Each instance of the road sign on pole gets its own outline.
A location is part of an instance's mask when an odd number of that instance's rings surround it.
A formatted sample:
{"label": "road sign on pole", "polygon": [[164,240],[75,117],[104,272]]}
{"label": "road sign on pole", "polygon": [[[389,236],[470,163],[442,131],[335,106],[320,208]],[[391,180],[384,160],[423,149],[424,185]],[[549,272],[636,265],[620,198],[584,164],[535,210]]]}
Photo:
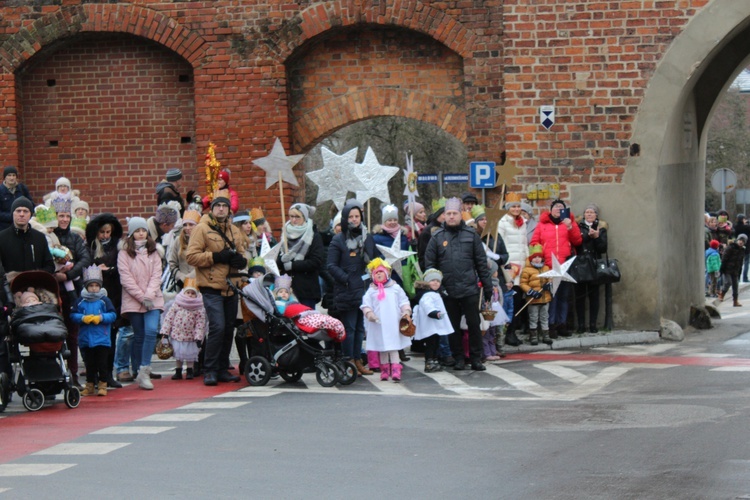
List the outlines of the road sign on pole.
{"label": "road sign on pole", "polygon": [[496,166],[495,162],[487,161],[482,162],[470,162],[470,188],[480,188],[485,189],[490,188],[494,188],[496,179],[495,166]]}

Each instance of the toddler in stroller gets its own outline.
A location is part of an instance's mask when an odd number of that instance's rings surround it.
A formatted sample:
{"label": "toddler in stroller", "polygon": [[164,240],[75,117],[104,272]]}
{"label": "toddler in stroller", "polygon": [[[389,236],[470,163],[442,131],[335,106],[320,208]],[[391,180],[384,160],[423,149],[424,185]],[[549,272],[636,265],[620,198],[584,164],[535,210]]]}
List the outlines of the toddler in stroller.
{"label": "toddler in stroller", "polygon": [[23,406],[30,411],[36,411],[42,408],[47,398],[52,399],[62,391],[66,405],[70,408],[76,408],[80,402],[80,390],[72,384],[71,375],[64,360],[70,355],[66,345],[67,331],[59,309],[60,303],[58,284],[53,275],[42,271],[30,271],[21,273],[14,278],[10,287],[11,299],[16,306],[11,315],[8,349],[10,354],[11,372],[9,378],[7,373],[0,374],[0,395],[4,406],[10,399],[11,393],[15,391],[22,399]]}
{"label": "toddler in stroller", "polygon": [[[288,299],[285,304],[285,315],[278,311],[274,297],[269,289],[274,283],[273,274],[253,281],[241,290],[235,290],[240,294],[245,308],[251,315],[243,326],[247,334],[248,360],[245,366],[245,376],[249,384],[255,386],[265,385],[276,372],[287,382],[295,382],[301,379],[303,373],[315,371],[318,384],[329,388],[337,383],[344,385],[353,383],[357,375],[356,365],[336,355],[337,348],[345,334],[344,330],[336,328],[333,322],[321,323],[313,320],[319,313]],[[320,344],[331,340],[335,350],[324,349]],[[290,291],[290,287],[282,278],[279,282],[282,290]]]}

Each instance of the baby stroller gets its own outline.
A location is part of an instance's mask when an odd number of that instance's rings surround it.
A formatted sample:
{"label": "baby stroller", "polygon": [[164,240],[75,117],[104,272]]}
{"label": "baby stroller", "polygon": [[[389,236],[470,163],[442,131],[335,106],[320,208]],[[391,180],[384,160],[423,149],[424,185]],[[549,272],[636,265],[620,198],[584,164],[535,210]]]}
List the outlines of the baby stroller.
{"label": "baby stroller", "polygon": [[[65,361],[70,354],[66,344],[67,330],[60,312],[60,300],[58,284],[53,275],[42,271],[29,271],[18,274],[10,285],[10,293],[14,295],[32,288],[41,299],[41,303],[24,307],[15,307],[10,317],[10,332],[7,344],[12,374],[0,373],[0,394],[4,407],[15,391],[22,399],[23,406],[30,411],[38,411],[43,407],[46,399],[54,399],[57,394],[63,391],[65,404],[70,408],[78,407],[81,397],[79,389],[72,384],[72,378]],[[14,303],[12,297],[8,297],[9,303]]]}
{"label": "baby stroller", "polygon": [[315,372],[318,383],[325,387],[331,387],[338,383],[342,385],[349,385],[357,379],[356,365],[335,355],[335,350],[328,350],[321,347],[321,342],[331,340],[326,330],[319,330],[312,333],[306,333],[298,328],[293,319],[285,317],[277,312],[274,299],[267,286],[274,283],[273,275],[268,274],[263,279],[257,279],[241,290],[231,285],[241,298],[245,309],[250,312],[250,319],[239,329],[246,332],[247,338],[248,360],[245,365],[244,375],[251,386],[264,386],[276,372],[286,381],[291,383],[299,381],[305,372]]}

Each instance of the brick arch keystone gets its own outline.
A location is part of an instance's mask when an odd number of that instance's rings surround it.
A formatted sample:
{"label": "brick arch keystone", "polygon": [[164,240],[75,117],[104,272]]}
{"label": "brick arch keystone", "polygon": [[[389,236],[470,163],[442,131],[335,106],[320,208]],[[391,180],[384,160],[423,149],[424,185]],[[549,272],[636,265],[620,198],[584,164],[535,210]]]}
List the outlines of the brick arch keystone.
{"label": "brick arch keystone", "polygon": [[466,118],[464,109],[446,99],[442,99],[423,93],[414,91],[380,88],[369,88],[327,101],[306,113],[292,124],[292,133],[296,150],[307,150],[333,131],[354,122],[378,116],[399,116],[418,120],[433,124],[451,134],[464,143],[466,139]]}
{"label": "brick arch keystone", "polygon": [[0,64],[7,72],[14,72],[44,47],[76,35],[89,32],[127,33],[156,42],[175,52],[195,67],[204,56],[205,48],[205,41],[200,35],[182,26],[173,19],[153,10],[129,4],[86,4],[77,6],[64,7],[38,19],[9,38],[0,46]]}
{"label": "brick arch keystone", "polygon": [[333,0],[312,5],[301,12],[270,37],[266,47],[284,62],[292,53],[306,42],[331,29],[366,24],[404,28],[423,33],[440,42],[464,58],[470,57],[477,37],[473,32],[442,11],[426,5],[416,0],[364,0],[360,2],[353,2],[349,0]]}

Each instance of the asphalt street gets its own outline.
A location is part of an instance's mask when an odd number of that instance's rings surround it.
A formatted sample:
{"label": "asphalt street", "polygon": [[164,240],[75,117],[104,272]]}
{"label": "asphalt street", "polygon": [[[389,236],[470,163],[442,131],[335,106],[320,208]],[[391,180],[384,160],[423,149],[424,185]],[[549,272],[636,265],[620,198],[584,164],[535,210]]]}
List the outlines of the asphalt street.
{"label": "asphalt street", "polygon": [[[0,420],[0,498],[76,497],[141,498],[349,498],[368,497],[419,498],[692,499],[750,498],[749,377],[750,365],[750,291],[740,298],[747,306],[734,309],[729,301],[719,305],[722,316],[711,330],[689,331],[683,343],[664,342],[518,353],[490,366],[487,372],[424,373],[422,359],[415,357],[407,363],[401,384],[366,377],[347,387],[322,388],[310,373],[293,385],[274,380],[264,387],[248,387],[245,382],[206,388],[198,381],[156,380],[154,392],[131,386],[111,392],[106,398],[87,398],[73,411],[56,401],[35,413],[26,412],[15,399]],[[167,373],[171,364],[162,362],[157,369]]]}

